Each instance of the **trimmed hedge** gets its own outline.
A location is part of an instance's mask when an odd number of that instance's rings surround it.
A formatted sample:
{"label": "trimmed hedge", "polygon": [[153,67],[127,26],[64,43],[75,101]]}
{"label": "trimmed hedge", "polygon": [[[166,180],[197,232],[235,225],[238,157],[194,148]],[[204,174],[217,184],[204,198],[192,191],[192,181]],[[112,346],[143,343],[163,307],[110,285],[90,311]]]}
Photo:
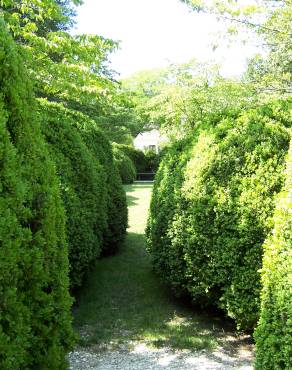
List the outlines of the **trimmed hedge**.
{"label": "trimmed hedge", "polygon": [[0,18],[0,268],[1,272],[0,283],[0,368],[4,370],[37,369],[67,369],[67,362],[64,356],[73,344],[70,309],[72,302],[68,292],[68,267],[67,248],[64,231],[65,225],[64,211],[61,203],[57,178],[39,127],[34,115],[35,104],[30,83],[22,64],[22,57]]}
{"label": "trimmed hedge", "polygon": [[68,217],[67,230],[69,245],[69,258],[71,267],[70,274],[71,287],[77,287],[81,285],[86,272],[92,264],[101,254],[114,253],[119,247],[124,238],[127,222],[127,212],[125,195],[122,187],[121,182],[113,161],[111,146],[106,138],[89,118],[80,113],[71,111],[58,104],[40,100],[40,116],[43,122],[42,127],[53,156],[57,165],[58,173],[61,183],[62,195]]}
{"label": "trimmed hedge", "polygon": [[123,184],[132,184],[136,178],[136,174],[137,175],[135,166],[132,160],[121,150],[117,147],[116,146],[114,142],[113,147],[113,149],[114,159],[119,172],[120,176],[122,180]]}
{"label": "trimmed hedge", "polygon": [[40,100],[39,103],[40,118],[42,122],[42,130],[49,145],[51,154],[57,166],[57,170],[61,185],[62,197],[65,206],[67,217],[66,231],[69,247],[70,275],[71,287],[76,287],[81,285],[85,274],[91,264],[100,256],[105,232],[107,227],[107,199],[106,180],[104,169],[87,147],[78,131],[74,128],[75,122],[70,112],[59,104],[54,103],[50,103],[45,100]]}
{"label": "trimmed hedge", "polygon": [[184,260],[180,248],[170,248],[174,240],[174,236],[168,233],[171,222],[179,211],[180,192],[183,182],[183,169],[188,159],[188,152],[191,146],[191,140],[185,140],[173,144],[167,151],[156,175],[151,199],[150,212],[146,229],[147,248],[151,255],[153,265],[156,272],[166,281],[171,285],[176,295],[180,295],[185,292],[184,288]]}
{"label": "trimmed hedge", "polygon": [[289,133],[280,120],[275,119],[277,112],[273,108],[266,107],[244,113],[236,119],[225,118],[214,128],[197,130],[196,136],[188,141],[177,144],[165,154],[156,178],[147,231],[148,247],[151,253],[155,269],[169,282],[177,294],[188,293],[196,303],[203,305],[216,305],[222,309],[237,322],[238,327],[252,330],[258,318],[259,304],[260,280],[258,271],[261,266],[262,252],[262,245],[273,224],[274,196],[282,189],[284,158],[289,146]]}
{"label": "trimmed hedge", "polygon": [[119,149],[126,155],[131,159],[135,166],[137,172],[145,172],[147,169],[147,162],[145,154],[140,150],[137,149],[132,146],[123,144],[119,144],[115,143],[115,147]]}
{"label": "trimmed hedge", "polygon": [[274,217],[275,224],[272,235],[268,238],[264,245],[264,252],[262,274],[261,310],[259,323],[255,332],[256,348],[256,357],[255,368],[259,370],[264,369],[268,370],[281,369],[292,369],[292,260],[292,142],[291,140],[289,154],[287,158],[286,175],[286,182],[285,187],[277,199],[277,205]]}
{"label": "trimmed hedge", "polygon": [[120,176],[114,162],[113,154],[111,145],[105,136],[98,127],[96,123],[80,113],[72,112],[72,116],[74,119],[74,125],[82,137],[88,148],[96,159],[100,162],[104,169],[106,178],[107,200],[107,228],[105,232],[104,240],[102,248],[102,253],[105,255],[109,255],[117,252],[124,240],[128,223],[128,212],[125,192],[123,188]]}
{"label": "trimmed hedge", "polygon": [[124,153],[125,155],[131,159],[136,169],[136,172],[140,173],[147,172],[156,172],[159,166],[164,150],[158,154],[150,150],[145,153],[144,152],[129,145],[121,144],[114,143],[114,148],[118,149]]}
{"label": "trimmed hedge", "polygon": [[111,254],[117,251],[124,239],[127,225],[127,211],[126,196],[122,186],[121,180],[114,162],[111,145],[95,123],[86,116],[81,113],[69,110],[59,104],[47,102],[43,100],[41,104],[40,114],[43,120],[43,129],[47,139],[52,148],[51,152],[55,159],[62,185],[64,202],[68,215],[67,231],[69,240],[69,255],[71,267],[71,282],[72,288],[81,285],[84,274],[92,263],[102,254]]}

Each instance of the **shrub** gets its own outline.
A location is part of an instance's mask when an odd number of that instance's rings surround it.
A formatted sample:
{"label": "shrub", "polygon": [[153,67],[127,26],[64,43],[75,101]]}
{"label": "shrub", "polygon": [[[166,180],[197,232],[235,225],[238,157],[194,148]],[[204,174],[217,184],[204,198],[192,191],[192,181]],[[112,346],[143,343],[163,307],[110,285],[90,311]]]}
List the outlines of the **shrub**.
{"label": "shrub", "polygon": [[[72,221],[72,227],[77,230],[74,233],[68,225],[69,231],[70,246],[71,276],[76,275],[74,285],[80,285],[84,272],[92,261],[98,256],[100,249],[103,254],[111,254],[117,251],[124,239],[127,225],[127,210],[126,197],[118,171],[115,165],[111,145],[105,136],[93,121],[84,114],[67,109],[58,104],[41,101],[42,106],[41,111],[45,126],[49,130],[46,134],[48,142],[59,147],[56,159],[59,169],[60,178],[64,180],[63,191],[63,196],[67,205],[66,197],[72,197],[71,203],[75,210],[71,215]],[[82,226],[78,215],[81,211],[86,226]],[[85,266],[80,259],[80,253],[84,255],[84,262],[88,261]],[[62,164],[64,157],[68,159],[66,163]],[[72,181],[72,186],[67,185]],[[88,236],[86,230],[90,230]],[[52,128],[48,127],[51,122]],[[60,127],[58,135],[58,124]],[[79,264],[78,269],[74,268]],[[80,204],[76,197],[80,199]],[[81,277],[76,279],[77,275]]]}
{"label": "shrub", "polygon": [[104,255],[113,254],[118,250],[124,240],[128,221],[127,205],[125,192],[123,188],[120,176],[114,162],[113,154],[111,145],[104,135],[97,126],[95,122],[83,115],[78,113],[72,113],[74,118],[74,124],[89,149],[95,158],[97,158],[101,164],[103,166],[106,178],[107,198],[107,219],[108,221],[103,244],[102,251]]}
{"label": "shrub", "polygon": [[145,153],[144,152],[129,145],[119,144],[114,143],[115,148],[119,149],[121,151],[132,160],[136,169],[136,172],[156,172],[159,166],[160,161],[162,156],[162,152],[158,154],[151,150],[150,150]]}
{"label": "shrub", "polygon": [[255,369],[262,369],[270,370],[279,369],[292,369],[292,299],[292,237],[292,142],[291,140],[289,154],[287,159],[286,176],[286,186],[277,198],[277,204],[274,217],[274,225],[273,233],[267,239],[264,245],[263,267],[261,272],[262,276],[261,308],[259,324],[255,332],[256,346],[256,356]]}
{"label": "shrub", "polygon": [[150,150],[145,153],[146,165],[146,171],[153,172],[155,173],[157,170],[159,166],[160,158],[160,154],[158,154],[155,152],[151,150]]}
{"label": "shrub", "polygon": [[195,302],[205,305],[215,304],[226,311],[229,316],[235,319],[239,327],[247,329],[254,326],[258,317],[260,284],[258,271],[261,266],[262,245],[272,226],[272,217],[274,206],[274,196],[280,191],[283,181],[283,164],[289,141],[289,135],[282,123],[263,113],[263,108],[244,113],[236,120],[228,118],[224,119],[216,127],[198,130],[191,144],[178,144],[164,156],[155,181],[154,192],[147,232],[149,247],[156,268],[172,286],[177,293],[188,292]]}
{"label": "shrub", "polygon": [[126,155],[131,159],[135,166],[137,172],[145,172],[147,167],[147,161],[144,152],[133,147],[129,145],[119,144],[115,143],[115,147],[121,150]]}
{"label": "shrub", "polygon": [[113,143],[113,148],[114,160],[117,167],[122,180],[123,184],[129,184],[133,183],[136,178],[136,169],[131,159],[121,150],[114,144]]}
{"label": "shrub", "polygon": [[73,337],[71,322],[70,307],[72,302],[68,292],[68,262],[64,231],[65,221],[63,208],[60,200],[59,189],[54,166],[51,161],[34,114],[34,100],[29,80],[23,67],[20,54],[0,19],[0,192],[0,268],[1,272],[0,295],[0,368],[4,370],[31,369],[67,369],[65,354],[72,347]]}
{"label": "shrub", "polygon": [[183,256],[179,248],[175,249],[170,247],[173,237],[168,231],[171,221],[175,216],[179,208],[178,202],[180,201],[180,192],[183,182],[183,169],[188,158],[188,153],[191,144],[191,140],[185,140],[173,144],[167,151],[155,177],[149,215],[146,230],[147,246],[148,250],[151,254],[152,261],[155,271],[163,277],[166,282],[170,283],[176,294],[179,295],[184,291],[184,265]]}
{"label": "shrub", "polygon": [[107,190],[106,179],[104,169],[97,159],[92,154],[83,141],[81,136],[74,126],[76,118],[73,118],[69,110],[56,103],[50,103],[44,100],[40,100],[40,116],[42,123],[42,130],[49,145],[51,154],[55,161],[60,180],[63,200],[67,215],[67,223],[66,227],[69,246],[70,276],[71,287],[76,287],[81,285],[85,273],[95,260],[100,256],[107,226]]}

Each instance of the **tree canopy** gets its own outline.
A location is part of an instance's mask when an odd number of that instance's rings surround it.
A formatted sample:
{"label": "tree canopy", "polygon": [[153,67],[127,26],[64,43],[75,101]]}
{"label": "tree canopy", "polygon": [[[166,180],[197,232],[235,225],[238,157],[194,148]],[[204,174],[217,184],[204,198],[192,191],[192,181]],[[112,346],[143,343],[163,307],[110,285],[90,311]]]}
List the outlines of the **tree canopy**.
{"label": "tree canopy", "polygon": [[215,14],[219,20],[223,21],[230,34],[235,34],[238,43],[238,32],[250,30],[260,38],[263,52],[251,60],[248,72],[249,79],[255,86],[259,93],[273,94],[275,96],[282,94],[291,94],[291,77],[292,59],[291,36],[292,3],[291,0],[250,0],[246,1],[228,0],[180,0],[188,5],[195,11]]}
{"label": "tree canopy", "polygon": [[206,64],[193,60],[184,64],[174,64],[165,69],[141,72],[123,81],[124,88],[131,96],[135,104],[136,113],[141,126],[147,128],[158,127],[165,131],[171,136],[175,137],[188,135],[191,132],[203,121],[215,121],[224,115],[229,114],[234,114],[247,107],[256,101],[256,97],[252,85],[239,80],[224,78],[220,75],[218,66],[214,64]]}

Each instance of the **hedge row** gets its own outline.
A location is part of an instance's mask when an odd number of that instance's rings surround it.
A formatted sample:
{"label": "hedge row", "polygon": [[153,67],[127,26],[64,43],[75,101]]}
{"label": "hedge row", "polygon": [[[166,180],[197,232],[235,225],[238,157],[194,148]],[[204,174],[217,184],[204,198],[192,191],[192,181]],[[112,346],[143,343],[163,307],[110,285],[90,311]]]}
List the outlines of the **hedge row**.
{"label": "hedge row", "polygon": [[132,146],[123,144],[115,144],[115,147],[121,151],[127,156],[131,159],[136,169],[136,172],[145,172],[147,165],[147,163],[145,155],[142,151],[137,149]]}
{"label": "hedge row", "polygon": [[117,170],[114,164],[111,146],[101,132],[89,118],[80,113],[75,113],[55,103],[50,103],[44,100],[39,100],[39,116],[42,123],[42,131],[49,145],[51,155],[56,164],[61,186],[63,200],[67,216],[67,232],[69,248],[70,274],[71,287],[76,287],[81,285],[85,273],[92,264],[101,254],[114,253],[122,242],[125,234],[127,223],[127,214],[126,199]]}
{"label": "hedge row", "polygon": [[67,246],[65,240],[65,220],[55,169],[40,131],[39,125],[32,113],[34,106],[32,90],[18,51],[0,18],[0,272],[0,368],[6,370],[31,369],[66,369],[65,353],[72,347],[73,337],[71,326],[70,306],[72,302],[69,293]]}
{"label": "hedge row", "polygon": [[113,143],[113,149],[114,159],[120,175],[122,180],[123,184],[132,184],[136,178],[137,173],[136,168],[133,162],[128,155],[127,155],[119,148],[117,144]]}
{"label": "hedge row", "polygon": [[[121,161],[122,153],[131,160],[137,172],[143,173],[144,172],[156,172],[158,168],[160,161],[162,157],[163,151],[158,154],[151,150],[144,153],[144,152],[129,145],[120,144],[114,143],[114,147],[117,153],[116,154],[118,166]],[[130,173],[129,164],[127,164],[127,169],[126,166],[122,166],[123,170],[119,172],[125,177],[124,173]]]}
{"label": "hedge row", "polygon": [[259,323],[255,332],[256,346],[256,359],[255,368],[259,370],[264,369],[268,370],[281,369],[292,369],[292,141],[287,159],[286,172],[286,182],[285,187],[278,197],[274,218],[275,225],[272,235],[270,235],[264,245],[264,251],[262,275],[261,310]]}
{"label": "hedge row", "polygon": [[107,226],[103,241],[102,254],[107,255],[115,253],[118,249],[124,239],[128,222],[128,215],[125,191],[122,186],[121,178],[115,165],[112,148],[110,143],[105,136],[97,126],[96,123],[80,113],[74,112],[76,113],[71,113],[74,118],[74,122],[72,122],[82,137],[88,148],[96,159],[100,162],[104,169],[106,181],[107,218]]}
{"label": "hedge row", "polygon": [[225,117],[217,126],[198,130],[192,138],[176,144],[165,154],[155,180],[154,190],[147,230],[148,247],[156,270],[173,288],[177,294],[189,294],[195,302],[201,305],[216,305],[234,318],[239,328],[252,329],[257,322],[260,302],[260,278],[259,274],[262,258],[262,246],[273,225],[272,217],[275,205],[274,196],[280,192],[283,182],[284,159],[288,149],[290,136],[285,124],[289,125],[287,112],[283,112],[284,104],[280,103],[252,110],[244,113],[237,118]]}
{"label": "hedge row", "polygon": [[71,309],[72,301],[68,288],[79,286],[91,263],[102,254],[114,253],[123,240],[127,224],[126,199],[118,172],[115,166],[111,145],[92,120],[81,114],[71,112],[60,105],[43,100],[35,101],[29,79],[22,64],[24,50],[17,47],[0,18],[0,271],[0,368],[4,370],[37,369],[67,369],[66,353],[73,347],[74,339],[71,323]]}

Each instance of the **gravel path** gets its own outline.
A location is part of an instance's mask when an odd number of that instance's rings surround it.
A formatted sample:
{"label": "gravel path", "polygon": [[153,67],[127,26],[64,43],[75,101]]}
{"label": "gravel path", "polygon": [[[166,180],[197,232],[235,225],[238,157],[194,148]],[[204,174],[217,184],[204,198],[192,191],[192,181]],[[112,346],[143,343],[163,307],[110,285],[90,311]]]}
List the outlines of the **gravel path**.
{"label": "gravel path", "polygon": [[236,369],[245,370],[252,370],[253,354],[253,345],[246,343],[246,338],[237,338],[233,336],[228,336],[224,338],[224,345],[220,346],[213,352],[204,351],[193,352],[189,350],[175,350],[168,348],[155,349],[147,346],[145,343],[141,342],[123,344],[114,349],[108,348],[102,350],[86,349],[77,349],[69,355],[70,366],[70,370],[119,370],[157,370],[163,369],[176,370],[183,370],[196,369],[209,370],[213,369],[220,370]]}

